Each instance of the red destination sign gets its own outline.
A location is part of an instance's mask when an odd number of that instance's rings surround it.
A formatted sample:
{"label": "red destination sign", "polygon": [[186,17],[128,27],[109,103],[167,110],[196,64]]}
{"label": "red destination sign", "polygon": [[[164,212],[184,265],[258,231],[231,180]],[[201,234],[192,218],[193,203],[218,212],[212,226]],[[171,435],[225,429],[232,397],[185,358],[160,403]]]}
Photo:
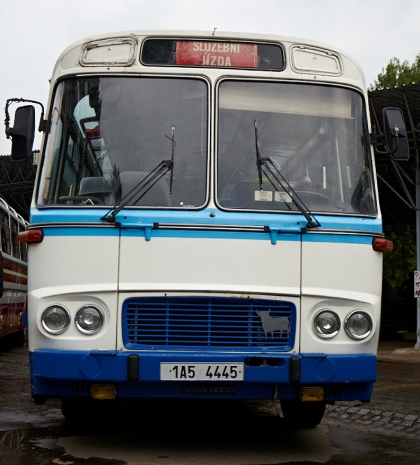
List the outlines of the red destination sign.
{"label": "red destination sign", "polygon": [[224,67],[257,68],[258,64],[258,53],[257,44],[225,42],[193,41],[177,41],[176,52],[176,65],[186,65]]}

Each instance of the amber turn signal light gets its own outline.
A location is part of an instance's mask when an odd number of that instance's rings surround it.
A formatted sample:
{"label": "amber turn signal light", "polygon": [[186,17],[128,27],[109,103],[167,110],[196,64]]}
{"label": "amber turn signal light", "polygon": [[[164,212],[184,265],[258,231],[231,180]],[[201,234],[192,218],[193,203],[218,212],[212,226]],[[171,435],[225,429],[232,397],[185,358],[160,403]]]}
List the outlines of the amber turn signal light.
{"label": "amber turn signal light", "polygon": [[91,396],[93,399],[100,400],[114,400],[116,397],[116,390],[114,385],[101,385],[97,384],[99,385],[92,385],[91,390]]}
{"label": "amber turn signal light", "polygon": [[30,229],[32,230],[24,231],[19,233],[19,241],[22,243],[28,243],[26,244],[35,243],[39,243],[43,241],[43,237],[44,237],[42,229]]}
{"label": "amber turn signal light", "polygon": [[314,402],[323,401],[324,397],[324,389],[320,387],[306,387],[301,389],[301,401],[304,402]]}
{"label": "amber turn signal light", "polygon": [[372,244],[374,250],[376,251],[389,252],[393,250],[393,241],[385,239],[386,238],[374,238]]}

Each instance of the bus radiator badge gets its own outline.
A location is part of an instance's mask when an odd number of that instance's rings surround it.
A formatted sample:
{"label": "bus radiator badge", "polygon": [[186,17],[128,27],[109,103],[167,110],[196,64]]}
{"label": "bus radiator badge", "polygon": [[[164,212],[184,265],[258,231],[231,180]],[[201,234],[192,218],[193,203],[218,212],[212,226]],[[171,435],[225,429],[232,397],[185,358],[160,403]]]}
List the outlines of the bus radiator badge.
{"label": "bus radiator badge", "polygon": [[267,311],[256,311],[257,315],[261,318],[261,321],[266,340],[269,333],[271,333],[271,339],[275,338],[274,337],[274,332],[279,331],[280,333],[279,337],[281,337],[285,331],[289,338],[290,330],[290,323],[288,317],[279,317],[275,318],[270,316],[270,309]]}

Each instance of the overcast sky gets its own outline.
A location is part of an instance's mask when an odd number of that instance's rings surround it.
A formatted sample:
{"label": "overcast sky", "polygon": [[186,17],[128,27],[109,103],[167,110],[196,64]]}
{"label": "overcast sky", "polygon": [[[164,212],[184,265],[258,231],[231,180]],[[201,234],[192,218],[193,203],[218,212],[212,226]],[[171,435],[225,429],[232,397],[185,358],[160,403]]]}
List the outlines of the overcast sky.
{"label": "overcast sky", "polygon": [[[0,46],[1,54],[0,77],[0,108],[3,109],[7,98],[20,97],[39,101],[46,104],[50,78],[55,61],[64,48],[77,40],[98,33],[147,29],[183,29],[232,31],[266,33],[308,38],[335,45],[347,51],[359,61],[365,73],[367,83],[371,84],[393,56],[412,63],[420,51],[419,21],[420,17],[420,0],[406,0],[398,2],[394,0],[116,0],[0,0]],[[5,138],[3,128],[0,132],[0,154],[10,154],[10,142]],[[41,138],[37,137],[34,148],[39,148]]]}

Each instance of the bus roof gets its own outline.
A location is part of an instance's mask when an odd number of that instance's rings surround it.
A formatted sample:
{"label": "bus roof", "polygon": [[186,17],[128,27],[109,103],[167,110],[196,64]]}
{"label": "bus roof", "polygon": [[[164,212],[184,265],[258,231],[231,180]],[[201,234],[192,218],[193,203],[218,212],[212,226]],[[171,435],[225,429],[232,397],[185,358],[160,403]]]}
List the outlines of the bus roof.
{"label": "bus roof", "polygon": [[[176,41],[211,42],[245,42],[253,44],[278,44],[284,52],[284,69],[274,70],[253,70],[256,77],[287,79],[296,79],[312,81],[338,82],[356,87],[366,92],[365,80],[361,69],[355,59],[346,52],[336,47],[311,40],[277,35],[265,35],[261,34],[213,31],[192,31],[146,30],[144,31],[127,31],[110,33],[91,36],[78,41],[71,45],[62,53],[57,62],[52,78],[52,83],[66,75],[89,73],[95,72],[99,74],[108,73],[140,73],[156,72],[156,68],[162,71],[162,66],[152,66],[142,63],[141,52],[144,42],[148,39],[156,38]],[[216,72],[226,75],[226,67],[219,68],[215,67],[211,68],[201,66],[201,72],[210,75]],[[197,74],[197,70],[184,64],[183,72]],[[244,69],[232,67],[228,70],[239,74],[244,73]]]}

